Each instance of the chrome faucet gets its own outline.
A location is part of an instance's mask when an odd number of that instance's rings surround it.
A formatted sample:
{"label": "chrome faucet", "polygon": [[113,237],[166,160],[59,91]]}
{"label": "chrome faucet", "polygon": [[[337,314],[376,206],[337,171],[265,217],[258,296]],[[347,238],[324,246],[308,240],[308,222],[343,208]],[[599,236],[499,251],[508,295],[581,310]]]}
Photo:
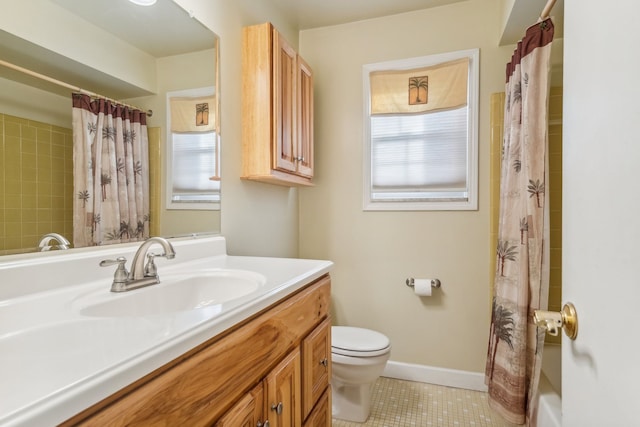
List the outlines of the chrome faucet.
{"label": "chrome faucet", "polygon": [[[99,265],[103,267],[117,264],[118,266],[114,274],[114,278],[111,289],[112,292],[123,292],[159,283],[160,281],[154,259],[156,257],[164,257],[172,260],[175,256],[175,251],[171,243],[164,238],[158,237],[151,237],[142,243],[135,254],[132,263],[130,272],[125,268],[126,258],[120,257],[114,260],[102,260]],[[154,243],[160,244],[164,250],[164,254],[147,253],[149,249]],[[144,262],[145,256],[148,260],[145,266]]]}
{"label": "chrome faucet", "polygon": [[[69,249],[70,243],[67,239],[60,234],[56,233],[48,233],[43,236],[40,241],[38,245],[39,251],[47,251],[51,249],[55,246],[59,249],[64,250]],[[56,245],[50,245],[51,241],[56,242]]]}

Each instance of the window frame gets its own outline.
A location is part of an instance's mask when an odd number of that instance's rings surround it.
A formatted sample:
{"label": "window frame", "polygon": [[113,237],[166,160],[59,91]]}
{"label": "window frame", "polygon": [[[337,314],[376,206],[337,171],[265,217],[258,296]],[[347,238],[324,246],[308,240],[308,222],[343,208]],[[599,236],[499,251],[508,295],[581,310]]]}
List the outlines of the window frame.
{"label": "window frame", "polygon": [[[221,201],[185,202],[177,202],[173,200],[173,133],[171,130],[171,109],[170,100],[174,97],[197,97],[215,95],[215,86],[209,86],[200,88],[166,92],[166,145],[165,149],[166,159],[165,190],[165,205],[167,210],[208,210],[215,211],[220,210]],[[216,148],[216,154],[218,157],[218,169],[220,166],[220,137],[219,132],[214,132]],[[218,192],[220,197],[221,192],[221,188]],[[220,170],[217,174],[220,175]]]}
{"label": "window frame", "polygon": [[[478,210],[478,121],[479,99],[479,48],[445,53],[363,65],[363,117],[364,133],[363,168],[363,211],[405,211]],[[424,67],[428,67],[462,58],[469,58],[467,102],[468,109],[467,120],[467,163],[466,167],[468,196],[466,200],[452,201],[372,201],[372,189],[372,149],[371,130],[370,73],[375,71],[392,70],[403,70]]]}

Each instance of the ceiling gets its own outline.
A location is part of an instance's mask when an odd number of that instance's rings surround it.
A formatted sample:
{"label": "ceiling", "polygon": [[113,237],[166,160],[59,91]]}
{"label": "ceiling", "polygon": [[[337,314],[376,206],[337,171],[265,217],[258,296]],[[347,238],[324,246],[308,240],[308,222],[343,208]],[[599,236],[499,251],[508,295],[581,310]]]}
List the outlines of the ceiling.
{"label": "ceiling", "polygon": [[292,21],[297,23],[300,30],[341,24],[419,10],[451,4],[467,0],[344,0],[271,0],[274,4],[286,14]]}
{"label": "ceiling", "polygon": [[[186,11],[180,15],[175,13],[176,6],[172,0],[158,0],[155,5],[146,7],[133,5],[127,0],[110,0],[96,7],[96,2],[84,0],[49,0],[83,19],[107,31],[116,35],[142,50],[156,57],[161,57],[210,48],[212,41],[210,32],[195,19],[191,18]],[[300,30],[346,23],[446,5],[467,0],[326,0],[271,0]]]}
{"label": "ceiling", "polygon": [[[186,13],[175,13],[179,7],[171,0],[158,0],[156,4],[148,7],[132,5],[128,0],[109,0],[96,7],[96,2],[84,0],[49,0],[104,30],[114,34],[155,57],[162,57],[211,48],[212,44],[211,32]],[[466,0],[284,0],[271,0],[274,5],[302,30],[346,23],[448,5]],[[536,21],[547,0],[534,0],[520,1],[512,0],[512,7],[500,43],[502,45],[515,43],[523,36],[524,29]],[[557,24],[556,37],[562,37],[562,28],[564,0],[558,0],[552,12]]]}
{"label": "ceiling", "polygon": [[159,0],[153,6],[141,6],[133,4],[127,0],[111,0],[99,3],[94,1],[80,0],[49,0],[98,27],[115,35],[142,50],[157,58],[208,49],[214,47],[214,41],[211,31],[195,19],[191,17],[171,0]]}
{"label": "ceiling", "polygon": [[[81,0],[48,0],[100,28],[113,34],[156,58],[211,48],[215,46],[213,34],[172,0],[158,0],[155,5],[148,7],[134,5],[127,0],[111,0],[104,2]],[[328,26],[448,5],[468,0],[269,0],[300,30]],[[114,98],[124,98],[145,95],[143,91],[124,82],[87,68],[84,64],[80,64],[0,30],[0,58],[35,71]],[[535,22],[547,0],[502,0],[513,5],[500,41],[501,45],[513,44],[522,37],[527,26]],[[0,67],[0,76],[42,88],[46,83]],[[552,13],[556,18],[556,37],[562,37],[562,16],[564,1],[558,0]],[[62,90],[49,84],[47,90],[54,92]]]}
{"label": "ceiling", "polygon": [[[536,22],[544,7],[548,0],[536,0],[518,1],[514,1],[508,17],[507,16],[505,27],[500,40],[500,45],[516,44],[524,35],[525,30],[531,25]],[[554,39],[563,38],[564,6],[564,0],[557,0],[550,14],[553,19],[554,25]]]}

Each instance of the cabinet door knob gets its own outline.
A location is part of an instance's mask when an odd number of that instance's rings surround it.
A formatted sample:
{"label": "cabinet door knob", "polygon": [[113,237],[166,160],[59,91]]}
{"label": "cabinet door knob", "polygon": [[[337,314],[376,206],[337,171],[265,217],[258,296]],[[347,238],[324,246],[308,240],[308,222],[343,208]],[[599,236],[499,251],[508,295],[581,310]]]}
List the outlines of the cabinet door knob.
{"label": "cabinet door knob", "polygon": [[321,360],[320,363],[322,365],[325,367],[328,367],[328,360],[329,359],[325,358]]}
{"label": "cabinet door knob", "polygon": [[272,404],[271,409],[275,411],[277,415],[281,415],[283,410],[283,404],[284,403],[280,402],[276,405],[277,404]]}
{"label": "cabinet door knob", "polygon": [[264,423],[263,423],[259,421],[257,423],[256,427],[269,427],[270,425],[269,421],[267,420],[266,419]]}

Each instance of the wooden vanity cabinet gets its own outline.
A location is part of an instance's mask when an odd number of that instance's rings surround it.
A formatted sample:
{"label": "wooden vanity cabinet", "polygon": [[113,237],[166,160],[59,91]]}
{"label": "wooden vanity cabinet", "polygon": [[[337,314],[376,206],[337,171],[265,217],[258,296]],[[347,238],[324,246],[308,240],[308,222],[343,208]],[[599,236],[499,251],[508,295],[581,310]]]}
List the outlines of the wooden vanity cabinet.
{"label": "wooden vanity cabinet", "polygon": [[266,416],[269,421],[269,427],[299,427],[302,423],[301,410],[299,401],[301,397],[301,375],[300,352],[297,348],[271,372],[265,379],[267,410]]}
{"label": "wooden vanity cabinet", "polygon": [[309,415],[320,398],[329,386],[331,375],[331,363],[330,365],[331,353],[330,320],[327,318],[310,334],[303,340],[302,345],[303,373],[303,414],[305,418]]}
{"label": "wooden vanity cabinet", "polygon": [[329,387],[319,400],[311,413],[304,422],[303,427],[331,427],[332,425],[331,389]]}
{"label": "wooden vanity cabinet", "polygon": [[243,28],[242,79],[243,83],[242,102],[242,178],[289,186],[312,185],[313,169],[313,74],[310,67],[276,29],[268,23]]}
{"label": "wooden vanity cabinet", "polygon": [[215,427],[256,427],[264,424],[264,393],[263,384],[259,383],[254,389],[243,397],[215,424]]}
{"label": "wooden vanity cabinet", "polygon": [[[301,351],[296,349],[268,374],[264,381],[244,397],[216,423],[216,427],[234,426],[253,427],[263,425],[268,419],[270,427],[331,427],[331,413],[329,380],[331,376],[330,369],[330,322],[328,318],[317,326],[315,330],[302,340]],[[265,405],[261,405],[260,400],[265,395]],[[302,417],[300,411],[299,400],[302,400]],[[304,426],[301,419],[305,419]]]}
{"label": "wooden vanity cabinet", "polygon": [[327,346],[330,332],[329,312],[330,292],[330,277],[325,275],[299,291],[191,351],[63,423],[62,426],[137,426],[158,425],[219,426],[261,426],[268,420],[270,427],[324,426],[321,420],[331,417],[329,377],[331,372],[330,355],[323,348]]}
{"label": "wooden vanity cabinet", "polygon": [[217,421],[214,427],[254,427],[267,425],[271,427],[296,427],[301,425],[300,406],[297,401],[300,396],[300,351],[296,349],[273,369],[261,383],[243,397]]}

